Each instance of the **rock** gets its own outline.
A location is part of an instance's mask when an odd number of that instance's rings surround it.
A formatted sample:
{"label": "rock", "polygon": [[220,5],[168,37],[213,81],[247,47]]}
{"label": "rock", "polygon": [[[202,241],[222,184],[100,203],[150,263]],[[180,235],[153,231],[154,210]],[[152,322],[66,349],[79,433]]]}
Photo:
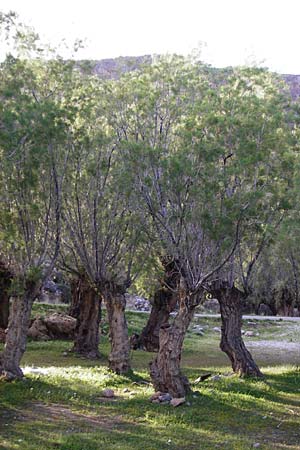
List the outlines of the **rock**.
{"label": "rock", "polygon": [[195,334],[202,337],[203,335],[204,337],[204,333],[200,331],[197,331]]}
{"label": "rock", "polygon": [[219,375],[215,375],[211,377],[211,380],[214,381],[220,381],[222,377]]}
{"label": "rock", "polygon": [[183,398],[173,398],[170,402],[170,403],[173,407],[177,407],[182,404],[184,404],[186,400],[185,397],[181,397]]}
{"label": "rock", "polygon": [[247,325],[251,326],[252,327],[256,327],[257,325],[257,323],[256,322],[248,321],[247,320]]}
{"label": "rock", "polygon": [[159,402],[170,402],[172,400],[172,396],[168,393],[164,393],[162,394],[157,398],[161,401]]}
{"label": "rock", "polygon": [[115,396],[115,394],[113,390],[111,389],[104,389],[101,394],[102,397],[109,398],[114,398]]}
{"label": "rock", "polygon": [[254,332],[252,331],[246,331],[245,334],[245,336],[250,337],[254,336]]}
{"label": "rock", "polygon": [[163,393],[159,391],[155,392],[150,398],[150,401],[157,400]]}
{"label": "rock", "polygon": [[214,326],[213,331],[220,333],[221,333],[221,328],[219,327],[215,327]]}
{"label": "rock", "polygon": [[219,314],[220,312],[220,307],[219,303],[217,299],[207,299],[203,304],[204,309],[212,313]]}
{"label": "rock", "polygon": [[73,339],[76,325],[76,319],[72,317],[65,314],[59,313],[54,313],[46,317],[38,317],[34,319],[30,327],[28,332],[28,336],[36,340],[63,339]]}
{"label": "rock", "polygon": [[44,323],[45,323],[48,329],[50,336],[55,339],[73,339],[76,325],[76,319],[68,315],[60,313],[54,313],[44,319]]}
{"label": "rock", "polygon": [[127,393],[130,392],[128,388],[124,388],[123,391],[123,393]]}
{"label": "rock", "polygon": [[259,448],[261,444],[259,443],[254,443],[253,446],[253,448]]}
{"label": "rock", "polygon": [[200,382],[202,382],[209,378],[210,376],[211,378],[211,373],[207,374],[202,375],[196,379],[194,383],[196,384]]}
{"label": "rock", "polygon": [[28,337],[29,337],[35,340],[43,340],[45,341],[50,339],[48,329],[42,317],[37,317],[33,322],[27,333]]}

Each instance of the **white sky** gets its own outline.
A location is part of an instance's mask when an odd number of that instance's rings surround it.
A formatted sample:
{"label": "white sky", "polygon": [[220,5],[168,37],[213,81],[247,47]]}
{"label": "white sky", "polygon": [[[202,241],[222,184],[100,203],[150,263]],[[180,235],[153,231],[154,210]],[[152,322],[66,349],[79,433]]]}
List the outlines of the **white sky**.
{"label": "white sky", "polygon": [[16,11],[24,22],[33,26],[39,34],[54,44],[64,38],[71,44],[77,38],[87,39],[85,49],[78,52],[78,58],[100,59],[121,56],[134,56],[147,54],[174,53],[188,53],[199,46],[200,42],[207,43],[202,53],[204,60],[217,67],[249,63],[254,61],[282,73],[300,73],[300,0],[78,0],[0,0],[0,10],[6,12],[10,10]]}

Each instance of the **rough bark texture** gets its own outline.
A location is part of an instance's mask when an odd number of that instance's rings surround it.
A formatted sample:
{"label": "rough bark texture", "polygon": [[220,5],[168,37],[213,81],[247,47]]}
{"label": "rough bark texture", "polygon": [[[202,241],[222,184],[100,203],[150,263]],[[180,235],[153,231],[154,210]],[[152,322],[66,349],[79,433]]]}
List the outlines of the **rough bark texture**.
{"label": "rough bark texture", "polygon": [[0,262],[0,328],[6,329],[8,325],[9,315],[9,289],[11,282],[11,272],[7,268],[4,263]]}
{"label": "rough bark texture", "polygon": [[149,318],[147,323],[140,336],[134,336],[131,341],[133,349],[140,348],[152,352],[158,352],[159,348],[159,334],[161,326],[168,324],[170,313],[174,311],[178,302],[178,297],[174,291],[175,290],[179,280],[179,276],[175,262],[166,258],[163,262],[165,270],[165,274],[163,279],[161,288],[155,293]]}
{"label": "rough bark texture", "polygon": [[150,364],[150,374],[155,391],[168,392],[174,397],[184,397],[190,390],[188,379],[181,373],[180,367],[182,348],[185,335],[194,313],[194,309],[197,304],[193,298],[184,298],[180,300],[180,307],[173,324],[166,324],[160,327],[159,342],[159,351],[157,356]]}
{"label": "rough bark texture", "polygon": [[72,317],[76,317],[76,324],[73,351],[82,356],[92,359],[101,357],[98,349],[99,343],[99,328],[101,317],[101,299],[85,277],[81,277],[72,283],[72,302],[71,309]]}
{"label": "rough bark texture", "polygon": [[0,375],[5,379],[10,380],[23,377],[23,373],[20,367],[21,360],[26,348],[27,334],[29,328],[31,311],[33,303],[40,289],[40,285],[28,282],[23,296],[12,298],[11,310],[5,344],[4,350],[0,358]]}
{"label": "rough bark texture", "polygon": [[218,285],[211,290],[212,295],[216,297],[219,301],[222,321],[221,332],[221,340],[220,347],[228,356],[231,362],[233,371],[241,376],[263,377],[263,376],[246,347],[243,341],[241,331],[242,325],[241,302],[243,294],[241,291],[234,286],[230,287],[227,283],[218,283]]}
{"label": "rough bark texture", "polygon": [[109,368],[117,374],[122,374],[127,372],[131,369],[130,362],[130,348],[127,323],[125,313],[126,302],[125,291],[120,287],[110,283],[109,286],[106,286],[104,292],[103,298],[104,297],[106,306],[109,325],[109,335],[111,346],[111,351],[109,357]]}

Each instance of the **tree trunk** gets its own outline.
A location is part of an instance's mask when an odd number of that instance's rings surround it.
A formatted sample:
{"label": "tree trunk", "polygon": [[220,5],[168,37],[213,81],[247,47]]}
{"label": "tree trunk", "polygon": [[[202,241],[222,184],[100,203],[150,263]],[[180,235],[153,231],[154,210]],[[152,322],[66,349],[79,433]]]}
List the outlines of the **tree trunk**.
{"label": "tree trunk", "polygon": [[130,362],[130,348],[127,323],[125,313],[126,302],[125,295],[125,291],[119,287],[110,283],[110,286],[105,288],[104,297],[106,306],[109,325],[109,335],[111,346],[111,351],[109,357],[109,368],[117,374],[122,374],[126,373],[131,369]]}
{"label": "tree trunk", "polygon": [[30,323],[30,317],[33,303],[40,289],[40,284],[32,283],[28,283],[23,296],[12,298],[12,302],[6,339],[4,350],[0,358],[0,376],[4,377],[5,379],[10,380],[23,377],[23,373],[20,367],[20,363],[23,355],[26,349],[27,334]]}
{"label": "tree trunk", "polygon": [[9,289],[11,282],[11,273],[4,264],[0,261],[0,328],[6,329],[8,325],[9,313]]}
{"label": "tree trunk", "polygon": [[168,324],[170,313],[175,309],[177,302],[176,295],[166,288],[161,288],[155,293],[149,319],[140,336],[133,340],[133,348],[141,348],[147,351],[152,352],[158,352],[159,348],[159,334],[161,326]]}
{"label": "tree trunk", "polygon": [[173,324],[166,324],[161,326],[159,336],[159,349],[158,354],[154,360],[150,364],[150,374],[153,384],[155,390],[171,394],[174,397],[182,397],[191,391],[188,380],[181,372],[180,367],[181,358],[183,343],[186,332],[194,314],[194,310],[197,305],[193,298],[185,298],[180,301],[180,307]]}
{"label": "tree trunk", "polygon": [[101,317],[101,299],[93,287],[91,287],[88,281],[85,277],[82,277],[72,282],[72,303],[71,307],[72,316],[77,319],[76,325],[73,351],[78,354],[87,358],[93,359],[101,357],[98,349],[99,343],[99,328]]}
{"label": "tree trunk", "polygon": [[231,362],[233,371],[241,376],[263,377],[263,376],[253,359],[251,354],[247,349],[243,341],[241,331],[242,325],[241,302],[243,293],[234,286],[232,287],[225,283],[223,283],[211,291],[214,296],[219,300],[222,321],[221,334],[222,332],[220,347],[228,356]]}
{"label": "tree trunk", "polygon": [[9,315],[9,297],[8,293],[4,290],[0,290],[0,328],[5,329],[6,329],[8,325]]}
{"label": "tree trunk", "polygon": [[176,307],[178,300],[176,293],[176,290],[179,279],[179,272],[173,259],[166,257],[161,260],[165,270],[164,277],[161,284],[162,284],[161,288],[157,291],[155,293],[149,318],[147,323],[140,336],[133,336],[131,340],[133,349],[141,348],[147,351],[158,352],[159,348],[159,334],[161,326],[167,324],[169,320],[170,314]]}

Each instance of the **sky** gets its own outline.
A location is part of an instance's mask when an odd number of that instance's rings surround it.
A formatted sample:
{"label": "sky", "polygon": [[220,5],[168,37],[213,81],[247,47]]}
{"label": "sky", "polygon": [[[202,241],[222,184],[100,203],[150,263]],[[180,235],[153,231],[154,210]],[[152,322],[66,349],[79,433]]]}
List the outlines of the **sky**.
{"label": "sky", "polygon": [[[79,59],[97,59],[154,54],[176,53],[185,54],[201,49],[201,59],[216,67],[250,64],[259,64],[281,73],[300,74],[300,0],[83,0],[0,0],[0,10],[4,12],[11,10],[16,11],[23,22],[34,27],[41,37],[56,46],[64,38],[70,47],[77,38],[85,40],[85,48],[76,53]],[[65,56],[70,56],[65,49]]]}

